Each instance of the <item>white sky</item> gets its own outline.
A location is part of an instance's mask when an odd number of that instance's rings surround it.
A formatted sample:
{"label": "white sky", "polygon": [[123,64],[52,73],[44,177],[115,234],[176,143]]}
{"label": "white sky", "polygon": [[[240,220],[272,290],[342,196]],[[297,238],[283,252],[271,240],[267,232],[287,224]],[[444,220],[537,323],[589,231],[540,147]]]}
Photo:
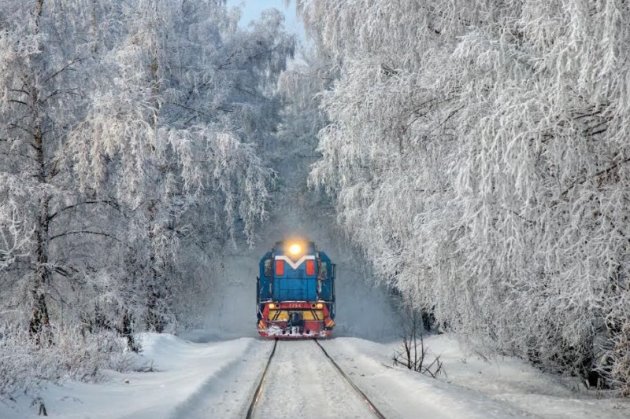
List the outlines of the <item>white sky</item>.
{"label": "white sky", "polygon": [[297,34],[299,40],[304,41],[305,37],[304,30],[302,23],[296,15],[295,2],[291,2],[288,8],[285,5],[285,0],[227,0],[228,7],[240,7],[242,10],[241,25],[246,26],[250,22],[258,18],[263,10],[271,8],[275,8],[284,13],[285,17],[285,26],[288,32]]}

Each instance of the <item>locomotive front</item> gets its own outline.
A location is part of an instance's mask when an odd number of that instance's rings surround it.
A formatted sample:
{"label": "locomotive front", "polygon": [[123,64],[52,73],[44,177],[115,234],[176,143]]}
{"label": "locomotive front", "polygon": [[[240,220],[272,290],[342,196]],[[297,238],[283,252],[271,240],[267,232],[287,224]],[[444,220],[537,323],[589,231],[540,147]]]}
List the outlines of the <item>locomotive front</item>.
{"label": "locomotive front", "polygon": [[257,305],[258,331],[261,336],[273,338],[313,338],[330,336],[335,323],[335,294],[334,290],[335,266],[325,253],[317,250],[313,242],[301,240],[287,240],[276,243],[272,250],[264,255],[259,264],[260,273],[257,279]]}

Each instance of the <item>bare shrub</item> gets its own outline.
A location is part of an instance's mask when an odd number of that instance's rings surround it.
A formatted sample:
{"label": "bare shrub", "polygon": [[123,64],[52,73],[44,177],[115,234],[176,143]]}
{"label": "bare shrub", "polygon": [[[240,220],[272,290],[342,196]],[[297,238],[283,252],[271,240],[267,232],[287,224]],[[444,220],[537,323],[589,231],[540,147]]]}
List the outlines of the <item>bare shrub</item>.
{"label": "bare shrub", "polygon": [[428,360],[429,348],[425,346],[423,337],[422,320],[421,316],[414,310],[410,310],[410,317],[408,317],[408,324],[404,326],[404,332],[402,338],[401,348],[393,354],[393,361],[394,365],[403,365],[409,369],[435,378],[441,374],[446,375],[443,368],[443,363],[440,359],[440,356],[436,356],[430,363]]}

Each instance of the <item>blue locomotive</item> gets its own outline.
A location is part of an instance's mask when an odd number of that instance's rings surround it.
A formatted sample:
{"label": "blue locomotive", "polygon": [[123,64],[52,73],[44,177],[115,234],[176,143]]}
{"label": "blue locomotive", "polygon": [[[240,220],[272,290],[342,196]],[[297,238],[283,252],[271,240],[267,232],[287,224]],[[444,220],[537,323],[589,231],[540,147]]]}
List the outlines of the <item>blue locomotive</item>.
{"label": "blue locomotive", "polygon": [[257,305],[258,331],[261,336],[275,338],[313,338],[330,336],[335,323],[335,266],[325,253],[317,250],[313,242],[302,240],[285,240],[276,243],[272,250],[263,256],[259,264],[259,275],[257,279]]}

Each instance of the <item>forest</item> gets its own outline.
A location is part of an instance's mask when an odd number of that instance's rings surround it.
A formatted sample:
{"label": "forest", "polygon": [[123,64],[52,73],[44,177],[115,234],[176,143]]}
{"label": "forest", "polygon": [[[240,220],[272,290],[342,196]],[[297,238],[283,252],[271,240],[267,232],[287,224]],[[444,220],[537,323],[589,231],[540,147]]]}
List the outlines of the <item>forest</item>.
{"label": "forest", "polygon": [[285,31],[281,13],[271,10],[247,28],[238,26],[239,14],[220,0],[0,0],[0,378],[0,396],[65,376],[96,381],[100,368],[114,368],[123,351],[140,350],[134,336],[142,331],[175,332],[193,326],[218,284],[212,274],[221,264],[225,247],[246,247],[256,243],[284,183],[277,165],[280,148],[309,174],[301,189],[316,196],[314,212],[332,207],[338,228],[369,264],[376,278],[409,308],[425,315],[428,329],[456,334],[479,353],[517,356],[546,371],[582,377],[590,386],[630,393],[630,251],[630,6],[623,0],[393,0],[296,0],[311,46],[299,49],[296,38]]}
{"label": "forest", "polygon": [[0,265],[1,315],[0,346],[2,353],[0,368],[0,393],[42,378],[51,379],[64,374],[87,380],[110,361],[110,355],[125,349],[117,337],[123,336],[129,349],[137,349],[133,334],[142,331],[172,331],[191,322],[196,307],[211,290],[212,279],[206,276],[217,266],[222,246],[254,240],[256,227],[264,218],[274,174],[258,153],[277,124],[280,102],[273,93],[276,79],[295,49],[295,39],[283,32],[280,13],[271,11],[249,32],[237,28],[238,14],[230,12],[221,1],[122,1],[19,0],[2,2],[0,13],[0,92]]}

